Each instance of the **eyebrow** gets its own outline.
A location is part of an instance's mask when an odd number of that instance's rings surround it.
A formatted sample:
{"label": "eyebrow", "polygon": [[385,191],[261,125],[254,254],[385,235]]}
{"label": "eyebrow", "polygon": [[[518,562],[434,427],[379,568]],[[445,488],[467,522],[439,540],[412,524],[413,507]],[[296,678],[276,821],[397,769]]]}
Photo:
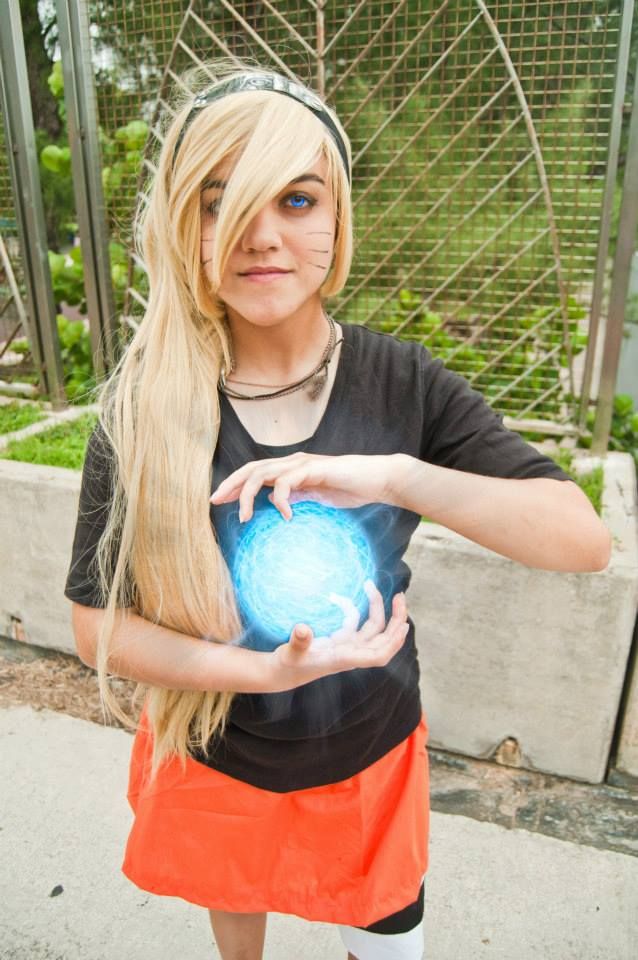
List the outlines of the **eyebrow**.
{"label": "eyebrow", "polygon": [[[325,186],[325,182],[321,177],[316,174],[308,172],[297,177],[290,181],[288,185],[296,184],[306,181],[310,181],[317,182]],[[206,180],[202,186],[202,190],[215,189],[223,190],[227,185],[227,181],[219,180]]]}

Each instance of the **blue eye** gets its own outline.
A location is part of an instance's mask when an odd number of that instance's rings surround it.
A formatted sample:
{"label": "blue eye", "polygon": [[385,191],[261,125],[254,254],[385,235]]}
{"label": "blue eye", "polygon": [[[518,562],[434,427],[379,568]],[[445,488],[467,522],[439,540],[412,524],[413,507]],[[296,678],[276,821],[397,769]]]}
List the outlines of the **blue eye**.
{"label": "blue eye", "polygon": [[291,194],[286,197],[286,201],[290,201],[292,209],[301,210],[314,205],[316,201],[309,197],[303,194]]}

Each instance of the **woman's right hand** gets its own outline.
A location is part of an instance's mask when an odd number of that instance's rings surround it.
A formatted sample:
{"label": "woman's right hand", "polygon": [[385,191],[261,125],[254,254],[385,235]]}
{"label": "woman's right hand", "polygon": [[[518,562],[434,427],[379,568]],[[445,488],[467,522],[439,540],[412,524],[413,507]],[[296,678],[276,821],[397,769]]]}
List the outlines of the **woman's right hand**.
{"label": "woman's right hand", "polygon": [[368,620],[357,630],[360,615],[358,610],[350,600],[334,595],[330,598],[344,610],[344,619],[342,627],[329,636],[314,637],[311,628],[304,624],[296,624],[287,643],[280,645],[269,655],[272,659],[268,692],[280,692],[292,689],[324,676],[356,668],[384,666],[390,661],[402,646],[408,631],[406,599],[403,593],[396,594],[392,601],[392,614],[386,625],[383,598],[375,586],[369,580],[365,586],[369,601]]}

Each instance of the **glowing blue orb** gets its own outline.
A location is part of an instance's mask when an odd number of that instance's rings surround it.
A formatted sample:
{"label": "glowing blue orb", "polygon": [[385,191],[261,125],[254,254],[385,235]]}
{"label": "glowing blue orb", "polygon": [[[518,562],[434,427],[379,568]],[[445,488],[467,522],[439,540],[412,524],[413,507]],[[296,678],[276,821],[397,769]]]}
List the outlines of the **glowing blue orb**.
{"label": "glowing blue orb", "polygon": [[344,610],[329,599],[331,593],[348,597],[363,615],[368,611],[368,599],[363,587],[365,580],[375,578],[375,563],[367,538],[356,520],[345,511],[306,501],[292,505],[293,518],[286,522],[275,507],[270,504],[256,511],[242,532],[231,569],[243,617],[251,628],[277,645],[288,640],[294,624],[302,622],[311,626],[316,636],[328,635],[343,626]]}

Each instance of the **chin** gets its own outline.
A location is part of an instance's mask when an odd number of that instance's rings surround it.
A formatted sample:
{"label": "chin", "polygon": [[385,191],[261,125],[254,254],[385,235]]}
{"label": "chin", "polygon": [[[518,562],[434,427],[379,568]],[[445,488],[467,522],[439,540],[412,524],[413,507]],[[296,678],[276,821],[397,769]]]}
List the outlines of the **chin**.
{"label": "chin", "polygon": [[257,309],[254,303],[243,308],[239,305],[227,304],[235,314],[245,322],[261,327],[270,327],[282,322],[289,318],[304,306],[305,300],[300,303],[284,304],[280,302],[271,304],[261,303]]}

